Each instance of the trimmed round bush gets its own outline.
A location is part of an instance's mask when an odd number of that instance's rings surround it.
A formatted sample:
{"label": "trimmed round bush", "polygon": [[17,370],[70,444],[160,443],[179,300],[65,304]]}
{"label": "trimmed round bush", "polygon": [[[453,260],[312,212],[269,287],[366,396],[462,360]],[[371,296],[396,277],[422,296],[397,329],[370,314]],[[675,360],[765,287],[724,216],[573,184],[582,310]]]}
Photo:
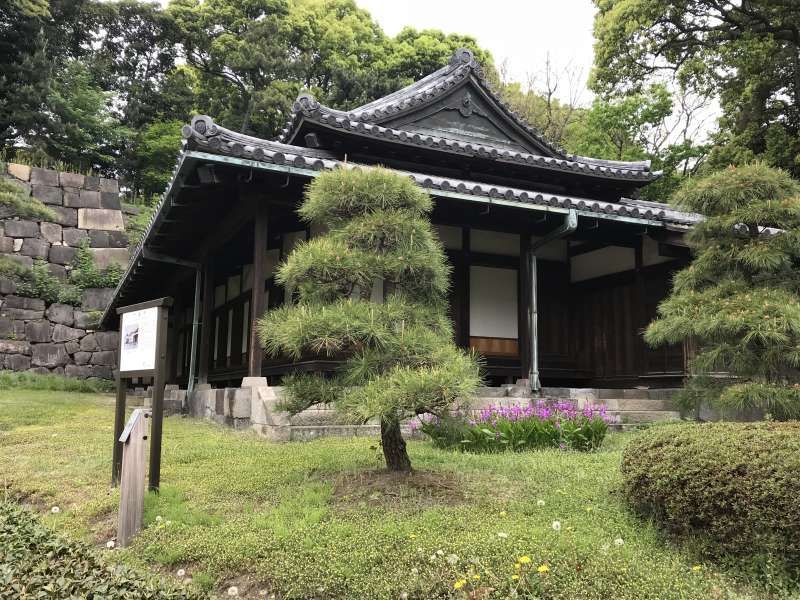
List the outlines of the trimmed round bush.
{"label": "trimmed round bush", "polygon": [[624,451],[621,467],[626,498],[638,512],[652,517],[671,533],[690,536],[703,552],[713,556],[777,561],[792,570],[800,569],[800,422],[764,423],[710,423],[655,427],[633,440]]}

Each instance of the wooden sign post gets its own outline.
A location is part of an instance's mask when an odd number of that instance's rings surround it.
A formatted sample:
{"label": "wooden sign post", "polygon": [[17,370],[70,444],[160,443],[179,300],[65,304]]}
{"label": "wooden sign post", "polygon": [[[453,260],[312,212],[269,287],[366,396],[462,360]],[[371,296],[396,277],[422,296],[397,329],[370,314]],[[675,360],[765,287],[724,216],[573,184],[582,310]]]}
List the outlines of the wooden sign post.
{"label": "wooden sign post", "polygon": [[117,532],[117,542],[119,546],[126,547],[135,534],[141,529],[144,499],[145,459],[145,441],[147,437],[147,419],[150,415],[148,411],[141,409],[135,409],[118,441],[123,444],[120,490],[120,503]]}
{"label": "wooden sign post", "polygon": [[122,465],[123,444],[120,440],[123,430],[126,406],[126,380],[133,377],[153,376],[152,396],[152,418],[150,442],[149,480],[148,489],[158,491],[160,483],[160,469],[163,414],[163,402],[166,373],[166,346],[169,308],[172,304],[173,299],[167,297],[116,309],[120,317],[119,374],[117,380],[117,388],[112,466],[112,486],[119,485]]}

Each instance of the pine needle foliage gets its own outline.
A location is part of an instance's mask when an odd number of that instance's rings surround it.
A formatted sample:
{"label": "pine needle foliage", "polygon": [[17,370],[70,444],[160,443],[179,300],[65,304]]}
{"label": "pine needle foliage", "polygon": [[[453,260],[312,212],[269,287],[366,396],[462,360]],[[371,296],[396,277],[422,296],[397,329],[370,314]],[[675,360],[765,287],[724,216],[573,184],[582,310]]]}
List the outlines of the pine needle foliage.
{"label": "pine needle foliage", "polygon": [[11,216],[40,220],[55,220],[56,216],[54,212],[45,205],[39,200],[31,196],[22,186],[7,178],[0,176],[0,212],[3,212],[2,207],[6,208]]}
{"label": "pine needle foliage", "polygon": [[379,418],[383,451],[389,470],[408,471],[411,467],[400,430],[401,421],[422,413],[443,414],[456,399],[471,396],[479,383],[479,367],[475,357],[458,349],[454,344],[452,326],[446,315],[446,296],[449,284],[449,267],[427,217],[432,207],[431,198],[408,178],[383,168],[364,169],[341,169],[320,175],[308,188],[299,215],[310,224],[327,226],[327,233],[297,246],[277,273],[277,282],[298,292],[298,303],[269,311],[257,324],[260,339],[268,355],[293,358],[320,357],[342,360],[342,367],[332,376],[308,374],[290,376],[285,382],[288,393],[286,408],[296,413],[318,402],[332,403],[355,423]]}
{"label": "pine needle foliage", "polygon": [[691,361],[692,379],[682,395],[686,407],[704,401],[724,409],[761,409],[780,419],[800,418],[800,185],[785,172],[757,163],[741,167],[734,167],[687,183],[676,195],[677,204],[682,208],[701,213],[707,217],[687,235],[695,253],[692,263],[674,277],[672,294],[659,306],[658,315],[645,332],[645,340],[652,346],[694,340],[699,350]]}

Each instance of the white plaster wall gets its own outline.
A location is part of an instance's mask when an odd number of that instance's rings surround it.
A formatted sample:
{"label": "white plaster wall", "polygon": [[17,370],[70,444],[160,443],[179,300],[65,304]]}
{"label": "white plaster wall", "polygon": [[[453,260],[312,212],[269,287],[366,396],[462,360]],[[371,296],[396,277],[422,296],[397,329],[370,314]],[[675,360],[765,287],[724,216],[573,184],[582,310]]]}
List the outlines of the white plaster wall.
{"label": "white plaster wall", "polygon": [[515,234],[475,229],[471,229],[470,234],[470,241],[471,251],[489,254],[509,256],[519,256],[520,244],[519,236]]}
{"label": "white plaster wall", "polygon": [[646,266],[654,265],[672,261],[675,258],[661,256],[658,252],[658,242],[649,237],[643,237],[643,249],[642,247],[643,255],[643,265]]}
{"label": "white plaster wall", "polygon": [[517,283],[517,271],[513,269],[507,269],[478,266],[471,266],[470,271],[470,311],[469,332],[470,336],[483,337],[518,338]]}
{"label": "white plaster wall", "polygon": [[[567,263],[568,259],[568,251],[567,253],[568,244],[568,240],[555,240],[550,242],[535,252],[536,256],[540,259]],[[532,240],[534,241],[541,238],[532,235]]]}
{"label": "white plaster wall", "polygon": [[578,282],[610,274],[631,270],[635,268],[635,252],[633,248],[628,248],[612,246],[578,255],[571,259],[571,282]]}
{"label": "white plaster wall", "polygon": [[441,225],[435,225],[433,229],[438,238],[446,249],[458,250],[462,250],[462,228],[457,226]]}

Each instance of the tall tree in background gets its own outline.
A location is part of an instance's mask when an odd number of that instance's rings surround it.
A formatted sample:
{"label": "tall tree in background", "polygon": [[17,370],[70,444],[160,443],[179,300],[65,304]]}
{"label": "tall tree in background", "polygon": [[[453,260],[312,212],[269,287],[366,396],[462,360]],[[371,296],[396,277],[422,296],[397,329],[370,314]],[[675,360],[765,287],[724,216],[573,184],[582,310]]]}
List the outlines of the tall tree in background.
{"label": "tall tree in background", "polygon": [[594,88],[603,94],[636,92],[653,79],[675,76],[681,84],[698,93],[715,95],[720,99],[723,115],[709,162],[714,167],[745,163],[759,157],[798,176],[800,172],[800,4],[795,0],[743,0],[738,3],[713,0],[594,0],[599,10],[595,23],[595,61]]}
{"label": "tall tree in background", "polygon": [[[682,394],[686,404],[704,401],[724,407],[741,409],[760,408],[782,419],[800,417],[800,185],[785,172],[759,164],[740,167],[732,167],[703,178],[690,180],[677,194],[677,202],[681,207],[707,216],[687,235],[696,253],[691,265],[675,276],[672,294],[658,308],[658,317],[647,329],[644,339],[653,346],[694,340],[699,350],[690,363],[693,376]],[[724,377],[715,379],[710,375],[722,372]]]}
{"label": "tall tree in background", "polygon": [[333,380],[317,375],[298,375],[285,382],[290,396],[288,408],[295,413],[319,402],[332,402],[344,413],[360,423],[376,417],[380,420],[382,449],[389,471],[411,471],[411,465],[400,429],[401,421],[423,413],[442,414],[456,399],[470,397],[479,383],[478,367],[473,357],[458,349],[453,342],[452,325],[446,314],[446,295],[449,283],[449,271],[441,244],[437,241],[427,217],[433,205],[430,197],[406,177],[385,169],[353,170],[343,169],[320,175],[309,187],[299,214],[307,223],[329,227],[328,233],[297,246],[279,270],[277,280],[287,288],[297,290],[298,304],[269,311],[258,323],[259,336],[269,354],[289,356],[293,359],[315,355],[344,361]]}

